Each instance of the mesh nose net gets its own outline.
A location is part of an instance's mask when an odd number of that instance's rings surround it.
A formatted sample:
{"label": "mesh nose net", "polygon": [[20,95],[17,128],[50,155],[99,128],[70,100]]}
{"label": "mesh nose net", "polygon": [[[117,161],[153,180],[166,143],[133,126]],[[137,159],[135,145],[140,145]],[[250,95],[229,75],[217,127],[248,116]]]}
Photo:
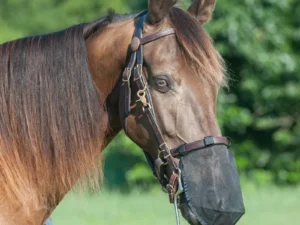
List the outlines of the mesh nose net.
{"label": "mesh nose net", "polygon": [[237,222],[245,212],[238,173],[233,153],[224,145],[215,145],[188,154],[181,158],[180,165],[182,172],[182,177],[184,188],[184,193],[190,208],[198,220],[203,225],[235,225]]}

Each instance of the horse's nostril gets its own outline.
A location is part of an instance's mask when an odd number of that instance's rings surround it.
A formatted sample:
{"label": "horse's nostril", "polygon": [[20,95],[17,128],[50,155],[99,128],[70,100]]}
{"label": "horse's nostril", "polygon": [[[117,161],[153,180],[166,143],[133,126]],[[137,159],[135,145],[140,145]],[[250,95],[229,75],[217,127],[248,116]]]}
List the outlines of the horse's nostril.
{"label": "horse's nostril", "polygon": [[181,194],[180,197],[180,203],[179,208],[183,217],[186,219],[189,224],[194,225],[201,225],[194,214],[189,207],[184,194]]}

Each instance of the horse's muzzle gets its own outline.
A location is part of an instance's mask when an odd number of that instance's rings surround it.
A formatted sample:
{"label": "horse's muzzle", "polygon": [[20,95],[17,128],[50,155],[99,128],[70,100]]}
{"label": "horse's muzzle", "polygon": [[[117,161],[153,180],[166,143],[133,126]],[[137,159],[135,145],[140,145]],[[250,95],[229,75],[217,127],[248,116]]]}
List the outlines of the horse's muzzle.
{"label": "horse's muzzle", "polygon": [[192,225],[235,225],[237,222],[245,212],[238,173],[233,153],[224,145],[212,145],[200,150],[191,152],[180,159],[180,168],[182,172],[182,180],[184,193],[181,194],[180,199],[180,209],[184,218]]}
{"label": "horse's muzzle", "polygon": [[183,192],[179,197],[179,201],[180,201],[179,205],[179,209],[180,209],[182,215],[187,222],[192,225],[201,225],[197,219],[195,215],[192,211],[188,205],[186,198]]}

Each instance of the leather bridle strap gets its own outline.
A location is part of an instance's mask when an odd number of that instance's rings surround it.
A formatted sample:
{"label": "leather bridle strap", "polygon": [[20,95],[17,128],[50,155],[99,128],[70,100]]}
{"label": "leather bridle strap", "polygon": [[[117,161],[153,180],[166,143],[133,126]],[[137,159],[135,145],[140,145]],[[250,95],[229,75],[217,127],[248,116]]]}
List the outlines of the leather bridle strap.
{"label": "leather bridle strap", "polygon": [[[148,121],[157,143],[159,152],[158,157],[155,161],[155,168],[157,177],[161,181],[164,175],[163,171],[162,166],[168,165],[171,171],[174,171],[178,168],[173,158],[170,154],[169,148],[168,147],[164,140],[156,119],[154,110],[154,106],[152,102],[152,98],[149,90],[147,82],[143,75],[142,67],[143,65],[143,45],[159,39],[166,36],[170,35],[175,34],[174,29],[170,28],[155,33],[144,37],[142,37],[143,27],[144,18],[141,18],[137,24],[142,26],[136,28],[136,32],[139,36],[133,38],[133,42],[136,42],[135,38],[139,38],[140,42],[139,48],[137,50],[137,64],[134,70],[133,75],[133,81],[137,86],[139,90],[138,92],[139,102],[142,103],[143,114],[145,115]],[[134,45],[132,43],[131,47]]]}
{"label": "leather bridle strap", "polygon": [[201,140],[196,141],[194,142],[181,145],[178,147],[170,150],[172,156],[175,157],[181,157],[193,151],[200,150],[207,147],[214,145],[223,145],[230,146],[231,142],[229,138],[227,137],[218,137],[208,136]]}
{"label": "leather bridle strap", "polygon": [[151,42],[166,36],[168,36],[172,34],[175,34],[175,30],[172,28],[167,28],[169,29],[162,30],[153,34],[151,34],[142,38],[141,37],[140,44],[143,45],[144,45]]}
{"label": "leather bridle strap", "polygon": [[[122,76],[122,83],[120,92],[119,111],[123,128],[127,134],[127,118],[130,114],[131,96],[131,82],[135,83],[139,90],[138,93],[138,102],[142,104],[143,115],[147,118],[153,134],[156,139],[158,147],[158,156],[154,163],[149,164],[155,167],[156,175],[161,184],[167,188],[170,197],[170,201],[172,202],[177,188],[177,166],[173,157],[171,156],[170,151],[167,145],[164,141],[162,134],[157,123],[153,106],[151,95],[146,81],[143,75],[142,67],[143,65],[143,45],[175,33],[174,29],[170,28],[155,33],[144,37],[142,37],[143,30],[143,26],[146,15],[143,15],[138,18],[132,41],[130,46],[131,54],[128,66],[125,69]],[[166,167],[168,167],[171,172],[168,176],[166,173]]]}
{"label": "leather bridle strap", "polygon": [[[122,126],[127,134],[127,117],[129,116],[131,109],[130,107],[131,103],[131,76],[135,69],[137,70],[139,75],[142,77],[143,53],[143,45],[169,35],[175,34],[175,30],[172,28],[165,29],[149,35],[142,38],[143,29],[144,25],[144,21],[147,15],[148,14],[144,14],[139,17],[136,23],[135,31],[134,32],[134,36],[130,45],[131,54],[129,62],[122,75],[122,85],[120,91],[120,96],[124,96],[124,100],[119,102],[119,110]],[[150,105],[153,105],[150,93],[149,94],[147,89],[147,96],[150,101],[149,102]],[[153,113],[154,119],[155,117],[155,113]]]}

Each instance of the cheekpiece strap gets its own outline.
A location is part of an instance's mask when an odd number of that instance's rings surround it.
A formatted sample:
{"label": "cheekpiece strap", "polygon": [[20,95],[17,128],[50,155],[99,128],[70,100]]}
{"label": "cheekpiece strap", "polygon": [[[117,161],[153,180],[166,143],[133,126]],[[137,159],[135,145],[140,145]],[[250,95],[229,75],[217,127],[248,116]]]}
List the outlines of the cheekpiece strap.
{"label": "cheekpiece strap", "polygon": [[[147,14],[145,14],[140,16],[136,22],[136,25],[134,33],[130,46],[131,54],[129,62],[122,75],[122,83],[120,92],[119,109],[120,117],[124,131],[127,133],[127,118],[130,114],[131,108],[131,85],[133,83],[137,86],[138,90],[137,94],[139,99],[137,100],[138,104],[142,106],[143,114],[146,117],[155,138],[159,147],[158,152],[158,156],[155,162],[147,154],[146,156],[150,165],[161,184],[168,190],[171,202],[173,201],[177,188],[177,165],[174,158],[171,156],[169,148],[164,141],[162,134],[157,122],[151,95],[149,90],[147,81],[144,77],[142,68],[143,64],[143,48],[145,44],[149,43],[165,36],[175,34],[175,30],[172,28],[166,29],[147,36],[143,37],[144,22]],[[167,175],[171,170],[171,174]]]}

